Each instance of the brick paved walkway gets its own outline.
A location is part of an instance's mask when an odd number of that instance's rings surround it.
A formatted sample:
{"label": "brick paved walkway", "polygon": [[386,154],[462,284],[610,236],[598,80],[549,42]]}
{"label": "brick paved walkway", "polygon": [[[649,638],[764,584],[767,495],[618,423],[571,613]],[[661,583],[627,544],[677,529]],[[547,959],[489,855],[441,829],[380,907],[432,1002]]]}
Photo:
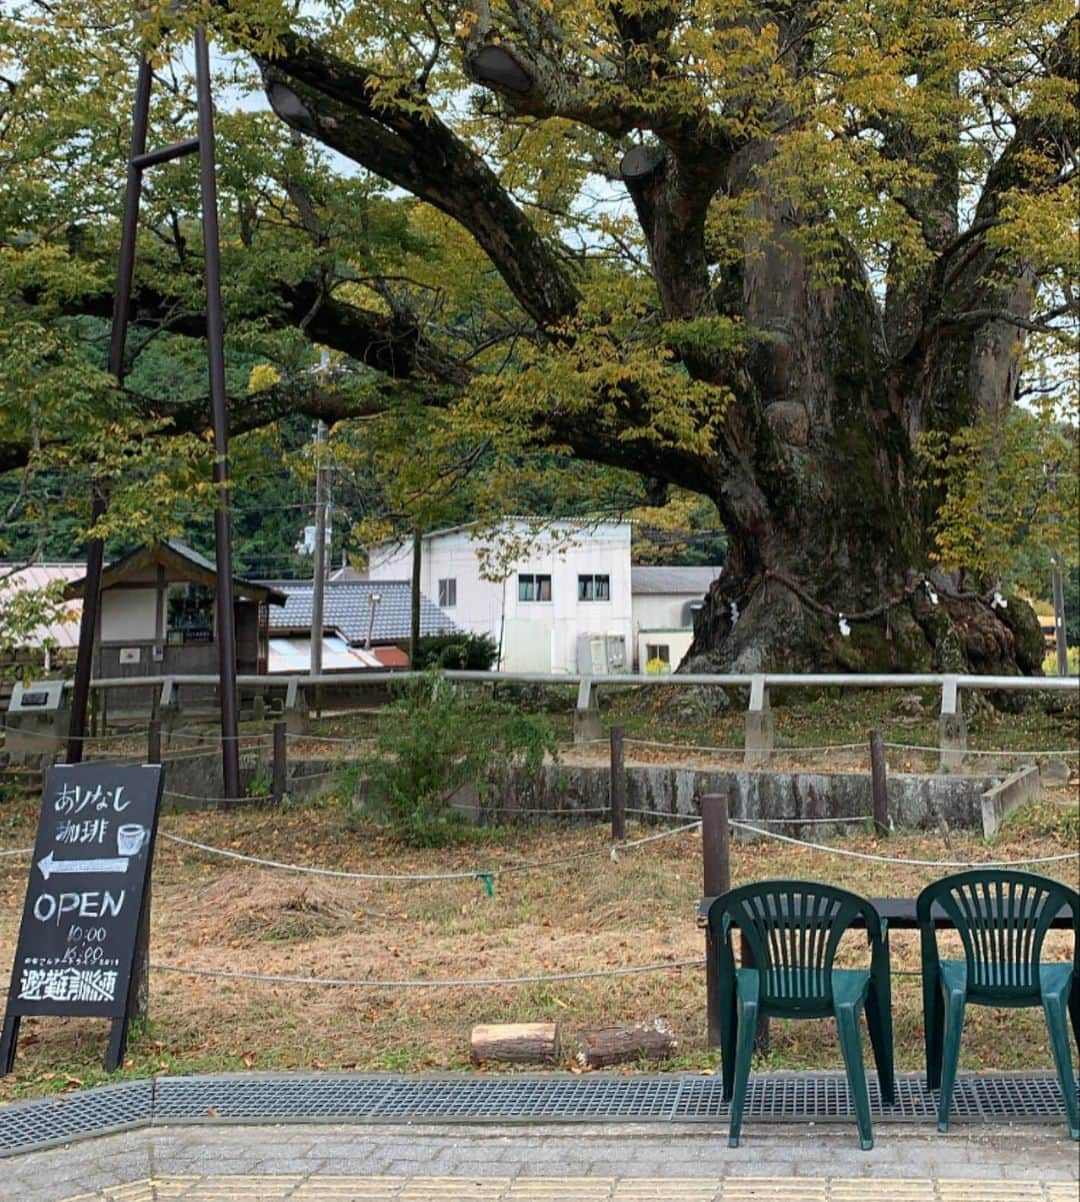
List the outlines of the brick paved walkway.
{"label": "brick paved walkway", "polygon": [[763,1124],[747,1129],[741,1149],[728,1149],[725,1128],[702,1124],[671,1127],[627,1123],[600,1125],[417,1126],[296,1124],[279,1126],[204,1125],[156,1127],[8,1158],[0,1164],[0,1198],[5,1202],[127,1202],[173,1199],[201,1202],[290,1199],[301,1202],[448,1202],[750,1202],[1079,1202],[1077,1145],[1066,1138],[1064,1127],[957,1125],[948,1135],[896,1125],[880,1129],[874,1151],[860,1152],[853,1127]]}
{"label": "brick paved walkway", "polygon": [[329,1177],[311,1178],[261,1176],[257,1177],[184,1177],[162,1178],[77,1196],[69,1202],[156,1202],[175,1199],[191,1202],[242,1202],[246,1200],[306,1202],[468,1202],[880,1202],[1075,1202],[1078,1190],[1072,1185],[1006,1182],[996,1186],[977,1181],[828,1179],[752,1178],[722,1182],[693,1179],[595,1178],[549,1178]]}

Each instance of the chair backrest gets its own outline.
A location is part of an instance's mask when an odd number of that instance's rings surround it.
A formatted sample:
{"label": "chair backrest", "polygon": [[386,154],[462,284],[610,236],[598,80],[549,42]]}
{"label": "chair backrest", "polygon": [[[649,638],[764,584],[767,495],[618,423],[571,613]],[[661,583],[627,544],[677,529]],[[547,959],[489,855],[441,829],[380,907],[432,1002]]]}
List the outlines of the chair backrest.
{"label": "chair backrest", "polygon": [[760,976],[760,999],[774,1009],[800,1010],[812,1006],[825,1010],[832,1005],[832,969],[839,942],[852,923],[862,915],[871,938],[880,938],[880,919],[870,902],[854,893],[820,882],[792,880],[768,880],[735,888],[716,898],[709,910],[709,928],[715,938],[726,943],[731,926],[737,926],[747,940]]}
{"label": "chair backrest", "polygon": [[[1072,909],[1074,931],[1080,914],[1080,894],[1057,880],[1036,874],[1005,869],[973,869],[950,875],[929,885],[917,898],[916,916],[924,935],[924,954],[938,955],[931,907],[939,905],[960,935],[967,964],[969,994],[1007,1001],[1039,998],[1039,968],[1044,937],[1062,906]],[[1080,948],[1074,939],[1074,964],[1080,965]]]}

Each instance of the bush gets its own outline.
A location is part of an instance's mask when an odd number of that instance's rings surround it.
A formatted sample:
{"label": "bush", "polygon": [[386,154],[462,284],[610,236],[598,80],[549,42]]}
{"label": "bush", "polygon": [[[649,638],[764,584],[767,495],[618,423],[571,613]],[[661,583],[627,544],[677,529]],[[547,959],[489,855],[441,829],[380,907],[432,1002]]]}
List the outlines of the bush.
{"label": "bush", "polygon": [[495,665],[498,653],[497,645],[490,636],[465,633],[441,634],[422,636],[418,641],[413,669],[424,671],[431,669],[488,671]]}
{"label": "bush", "polygon": [[493,780],[517,766],[536,772],[549,752],[553,757],[558,749],[551,727],[542,715],[525,714],[502,702],[464,697],[438,672],[397,684],[398,698],[380,712],[375,739],[376,754],[362,763],[367,777],[367,798],[374,812],[386,822],[391,832],[413,846],[439,846],[462,834],[463,823],[451,808],[451,797],[466,784],[475,785],[482,799]]}

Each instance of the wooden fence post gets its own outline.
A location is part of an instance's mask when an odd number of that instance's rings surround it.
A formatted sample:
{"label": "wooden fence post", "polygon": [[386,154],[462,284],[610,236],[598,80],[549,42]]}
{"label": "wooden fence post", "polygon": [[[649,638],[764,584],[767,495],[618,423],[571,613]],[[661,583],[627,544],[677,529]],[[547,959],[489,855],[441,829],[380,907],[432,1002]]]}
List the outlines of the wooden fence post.
{"label": "wooden fence post", "polygon": [[287,743],[286,739],[287,725],[286,721],[275,721],[273,725],[273,753],[272,786],[271,792],[274,801],[280,803],[284,798],[287,787]]}
{"label": "wooden fence post", "polygon": [[[703,866],[703,887],[705,897],[720,895],[731,888],[730,862],[730,837],[728,799],[725,794],[707,794],[701,798]],[[715,942],[706,929],[707,1042],[710,1047],[720,1046],[721,1034]]]}
{"label": "wooden fence post", "polygon": [[879,835],[885,836],[889,835],[889,823],[886,772],[886,760],[883,733],[879,730],[872,730],[869,735],[870,749],[873,815],[876,830]]}
{"label": "wooden fence post", "polygon": [[621,727],[613,726],[610,732],[610,792],[612,835],[613,842],[621,842],[626,838],[624,753],[623,742],[623,732]]}

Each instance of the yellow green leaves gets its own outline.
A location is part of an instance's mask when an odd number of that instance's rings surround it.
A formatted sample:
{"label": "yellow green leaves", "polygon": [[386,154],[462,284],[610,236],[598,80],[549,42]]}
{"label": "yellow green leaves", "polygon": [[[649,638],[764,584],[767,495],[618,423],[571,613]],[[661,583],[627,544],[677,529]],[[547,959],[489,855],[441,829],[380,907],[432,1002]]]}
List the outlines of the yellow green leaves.
{"label": "yellow green leaves", "polygon": [[929,485],[945,492],[934,526],[937,557],[945,569],[966,569],[981,577],[1003,579],[1043,592],[1052,556],[1067,564],[1077,559],[1076,531],[1080,526],[1077,427],[1055,421],[1052,414],[1016,409],[1000,417],[985,416],[956,434],[930,433],[922,436],[918,448]]}
{"label": "yellow green leaves", "polygon": [[272,364],[257,364],[252,369],[249,376],[247,388],[249,393],[256,393],[270,390],[281,381],[280,373]]}

